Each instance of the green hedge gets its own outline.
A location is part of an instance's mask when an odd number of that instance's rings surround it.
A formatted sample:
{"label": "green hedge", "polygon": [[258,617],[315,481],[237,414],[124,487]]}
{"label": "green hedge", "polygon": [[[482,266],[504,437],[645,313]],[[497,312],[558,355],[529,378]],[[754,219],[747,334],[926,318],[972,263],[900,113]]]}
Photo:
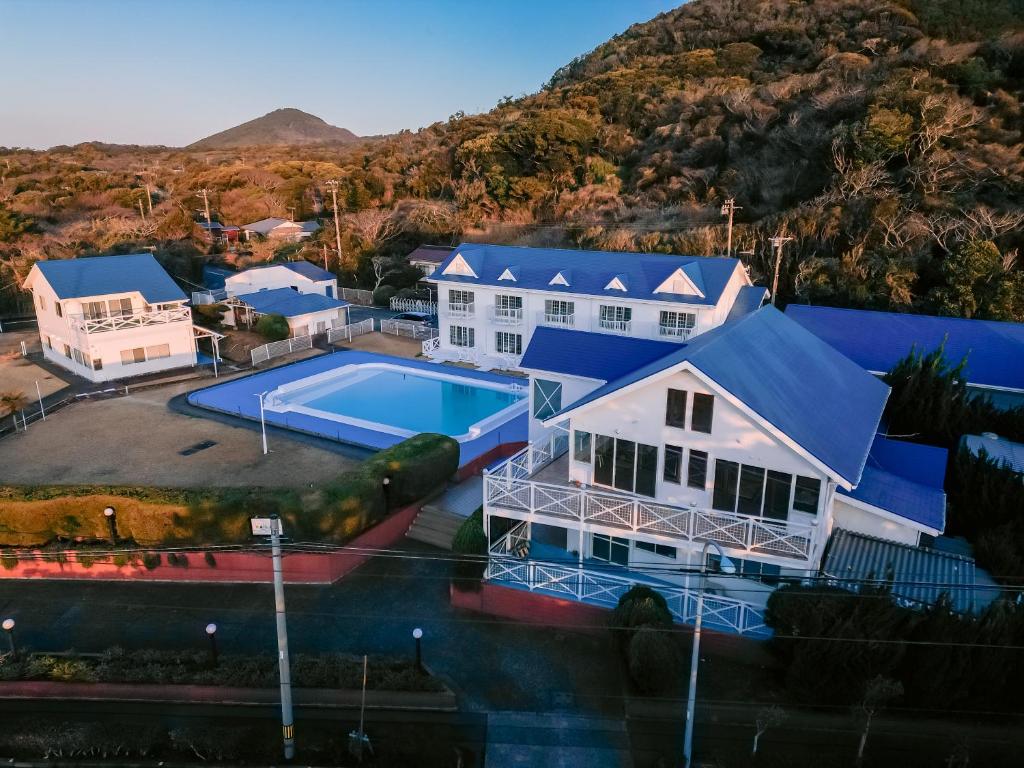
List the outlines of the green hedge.
{"label": "green hedge", "polygon": [[621,597],[611,616],[612,632],[624,657],[630,677],[637,689],[643,694],[657,694],[667,692],[673,684],[678,667],[678,649],[676,639],[672,630],[673,620],[664,597],[656,591],[644,585],[635,585]]}
{"label": "green hedge", "polygon": [[[0,486],[0,546],[17,547],[44,546],[57,541],[104,541],[110,536],[102,510],[109,505],[116,509],[119,538],[145,546],[164,544],[215,544],[245,542],[250,539],[249,518],[279,514],[289,535],[293,539],[344,543],[384,518],[389,511],[413,503],[443,486],[458,469],[459,445],[453,438],[437,434],[420,434],[380,452],[361,465],[325,483],[306,489],[254,488],[180,489],[102,486]],[[390,510],[385,510],[384,477],[389,478]]]}
{"label": "green hedge", "polygon": [[269,341],[278,341],[288,338],[290,334],[290,328],[285,317],[278,314],[268,314],[260,317],[254,327],[257,332]]}
{"label": "green hedge", "polygon": [[[482,507],[474,511],[460,526],[453,537],[452,550],[457,554],[479,556],[485,556],[488,551],[488,541],[483,526],[483,512]],[[457,562],[455,568],[456,578],[463,582],[474,582],[482,577],[487,563],[482,559],[462,561]],[[471,586],[465,583],[461,586]]]}

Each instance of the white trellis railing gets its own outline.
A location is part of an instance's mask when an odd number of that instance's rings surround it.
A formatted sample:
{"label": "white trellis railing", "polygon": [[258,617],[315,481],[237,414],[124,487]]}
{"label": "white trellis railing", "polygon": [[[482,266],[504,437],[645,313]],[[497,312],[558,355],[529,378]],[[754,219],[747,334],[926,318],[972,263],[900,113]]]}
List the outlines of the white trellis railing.
{"label": "white trellis railing", "polygon": [[253,366],[266,361],[272,358],[312,347],[312,336],[305,335],[266,344],[251,350],[251,357]]}
{"label": "white trellis railing", "polygon": [[438,314],[437,303],[429,300],[392,297],[390,301],[390,310],[398,312],[419,312],[435,316]]}
{"label": "white trellis railing", "polygon": [[[492,582],[571,599],[608,608],[615,607],[622,595],[638,583],[650,586],[663,596],[674,619],[679,622],[692,624],[695,620],[698,595],[696,590],[670,584],[629,572],[618,573],[590,568],[581,563],[569,564],[518,557],[513,553],[520,551],[526,534],[517,525],[491,547],[485,578]],[[739,599],[704,591],[703,621],[711,627],[722,628],[744,635],[756,634],[767,635],[769,631],[765,624],[763,609]]]}
{"label": "white trellis railing", "polygon": [[396,320],[380,320],[380,328],[381,332],[419,340],[430,339],[434,338],[438,336],[438,330],[426,324],[408,321]]}
{"label": "white trellis railing", "polygon": [[422,354],[427,357],[429,357],[437,353],[440,348],[441,340],[439,336],[434,336],[436,337],[427,340],[422,343]]}
{"label": "white trellis railing", "polygon": [[372,318],[368,318],[357,322],[332,328],[327,331],[327,341],[330,343],[346,340],[351,342],[353,338],[369,333],[373,332],[374,328],[374,322]]}
{"label": "white trellis railing", "polygon": [[628,495],[582,487],[537,482],[528,479],[545,461],[548,454],[544,447],[537,448],[531,445],[511,457],[499,467],[484,475],[484,500],[486,508],[521,514],[538,515],[621,531],[654,534],[688,542],[713,541],[732,550],[790,558],[806,561],[811,558],[816,528],[814,524],[783,522],[767,518],[694,508],[675,507]]}
{"label": "white trellis railing", "polygon": [[545,437],[532,441],[525,447],[507,459],[495,472],[500,473],[507,478],[523,479],[527,478],[568,451],[569,433],[567,423],[563,423],[555,426]]}
{"label": "white trellis railing", "polygon": [[150,326],[185,321],[191,322],[191,309],[185,306],[171,308],[131,314],[117,315],[110,315],[103,317],[89,317],[82,315],[70,315],[69,319],[73,327],[87,334]]}

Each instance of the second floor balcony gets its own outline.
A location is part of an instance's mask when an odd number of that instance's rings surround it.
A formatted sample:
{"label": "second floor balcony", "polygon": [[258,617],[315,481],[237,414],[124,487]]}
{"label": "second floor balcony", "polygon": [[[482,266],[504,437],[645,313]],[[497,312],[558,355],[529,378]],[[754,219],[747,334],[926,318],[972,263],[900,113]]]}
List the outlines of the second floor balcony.
{"label": "second floor balcony", "polygon": [[618,320],[614,319],[600,318],[598,321],[598,329],[602,331],[615,333],[626,334],[632,333],[633,328],[633,324],[631,320]]}
{"label": "second floor balcony", "polygon": [[551,327],[570,328],[575,328],[576,324],[576,317],[574,313],[558,313],[540,312],[537,319],[538,324]]}
{"label": "second floor balcony", "polygon": [[475,316],[475,302],[451,302],[445,307],[444,312],[447,316],[457,318],[470,318]]}
{"label": "second floor balcony", "polygon": [[658,337],[667,341],[682,341],[690,338],[693,332],[693,328],[689,328],[663,324],[658,324],[657,329]]}
{"label": "second floor balcony", "polygon": [[92,316],[81,314],[67,316],[68,321],[73,328],[83,333],[90,334],[107,332],[180,322],[191,322],[192,318],[190,308],[186,306],[175,306],[146,311],[127,313]]}
{"label": "second floor balcony", "polygon": [[515,326],[521,324],[523,319],[523,311],[521,308],[499,307],[495,306],[490,308],[490,319],[494,324]]}

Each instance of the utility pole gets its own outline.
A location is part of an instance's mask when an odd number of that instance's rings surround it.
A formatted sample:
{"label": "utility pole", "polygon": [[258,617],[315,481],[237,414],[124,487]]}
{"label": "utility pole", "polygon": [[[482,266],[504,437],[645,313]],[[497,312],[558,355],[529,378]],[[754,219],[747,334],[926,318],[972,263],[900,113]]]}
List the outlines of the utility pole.
{"label": "utility pole", "polygon": [[279,660],[282,725],[282,732],[285,760],[293,759],[295,752],[294,725],[292,705],[290,670],[284,593],[284,589],[280,538],[282,529],[280,519],[275,515],[270,518],[276,621]]}
{"label": "utility pole", "polygon": [[207,232],[211,239],[211,243],[213,238],[212,231],[212,224],[209,204],[208,199],[208,194],[209,190],[207,188],[203,188],[197,193],[197,197],[201,194],[204,200],[205,212],[207,227]]}
{"label": "utility pole", "polygon": [[147,223],[146,222],[146,218],[143,205],[143,202],[141,198],[137,200],[140,214],[143,224]]}
{"label": "utility pole", "polygon": [[722,206],[721,210],[721,214],[728,217],[727,233],[727,251],[726,256],[732,256],[732,237],[734,212],[737,210],[742,210],[742,207],[736,206],[734,198],[728,198]]}
{"label": "utility pole", "polygon": [[328,256],[326,243],[322,243],[323,251],[324,269],[328,271]]}
{"label": "utility pole", "polygon": [[774,272],[771,293],[771,304],[774,306],[776,302],[776,295],[782,256],[782,251],[784,244],[794,239],[788,236],[777,235],[769,239],[775,250]]}
{"label": "utility pole", "polygon": [[145,184],[146,194],[146,198],[147,202],[148,212],[151,218],[153,213],[152,202],[152,197],[150,184],[148,182]]}
{"label": "utility pole", "polygon": [[333,201],[336,236],[337,255],[340,263],[341,261],[341,246],[340,231],[339,216],[337,198],[337,191],[339,183],[337,180],[330,180],[325,183],[331,188]]}

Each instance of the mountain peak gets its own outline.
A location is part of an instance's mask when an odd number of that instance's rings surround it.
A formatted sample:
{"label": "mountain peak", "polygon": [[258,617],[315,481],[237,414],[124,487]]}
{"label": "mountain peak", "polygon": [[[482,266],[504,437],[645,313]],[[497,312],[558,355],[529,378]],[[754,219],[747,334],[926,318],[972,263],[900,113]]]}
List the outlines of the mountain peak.
{"label": "mountain peak", "polygon": [[292,107],[275,109],[263,116],[196,141],[187,148],[203,150],[235,148],[249,146],[271,146],[350,143],[360,138],[349,130],[328,124],[321,118]]}

